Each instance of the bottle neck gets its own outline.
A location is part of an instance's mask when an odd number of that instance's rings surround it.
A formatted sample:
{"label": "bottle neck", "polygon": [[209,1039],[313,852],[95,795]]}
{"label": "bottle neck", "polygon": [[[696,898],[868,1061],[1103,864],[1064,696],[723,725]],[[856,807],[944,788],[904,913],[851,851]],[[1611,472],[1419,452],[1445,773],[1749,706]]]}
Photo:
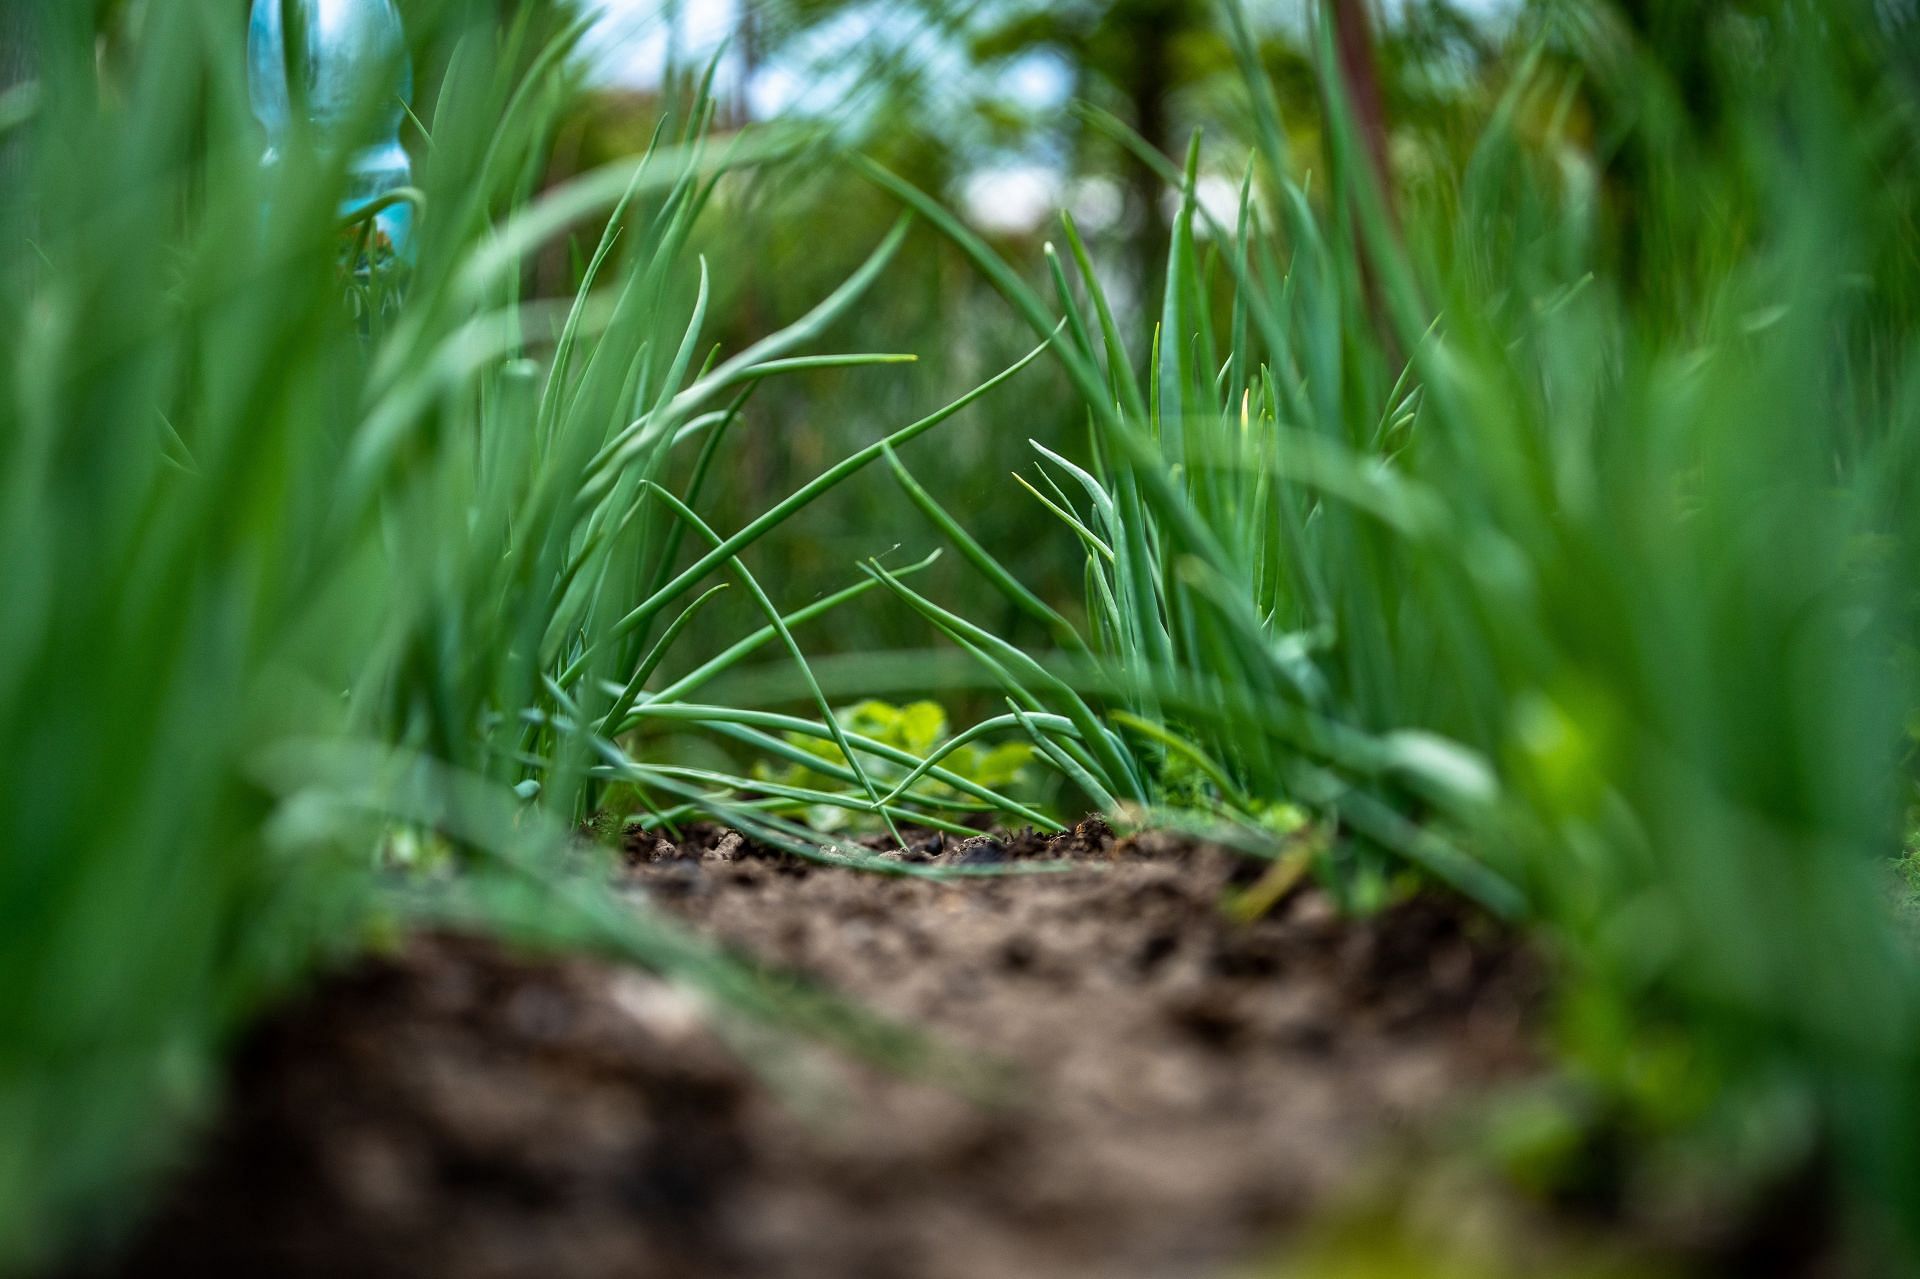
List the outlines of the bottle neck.
{"label": "bottle neck", "polygon": [[[322,158],[345,159],[346,181],[339,210],[347,218],[412,182],[411,163],[399,140],[405,101],[411,92],[411,73],[399,19],[389,0],[254,0],[248,28],[249,84],[253,110],[268,135],[264,163],[277,166],[289,152],[290,135],[298,134],[300,151],[317,150]],[[373,228],[384,252],[411,262],[412,205],[399,203],[380,210]]]}
{"label": "bottle neck", "polygon": [[301,0],[288,6],[283,0],[254,0],[248,31],[249,87],[253,111],[265,129],[272,147],[283,150],[288,132],[298,127],[321,149],[338,149],[350,133],[357,142],[370,136],[379,139],[365,150],[379,152],[396,147],[413,80],[399,19],[388,0]]}

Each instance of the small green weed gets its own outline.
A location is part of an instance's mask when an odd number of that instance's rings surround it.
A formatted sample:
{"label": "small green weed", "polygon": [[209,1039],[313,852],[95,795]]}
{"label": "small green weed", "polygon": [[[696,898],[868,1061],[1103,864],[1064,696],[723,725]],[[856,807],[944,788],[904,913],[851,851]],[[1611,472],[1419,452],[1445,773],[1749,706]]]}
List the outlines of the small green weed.
{"label": "small green weed", "polygon": [[[988,746],[974,741],[954,742],[945,708],[930,699],[901,705],[870,699],[834,712],[849,740],[871,740],[892,748],[918,762],[938,756],[945,770],[966,782],[1020,799],[1033,799],[1035,749],[1028,743],[1013,740]],[[764,762],[756,763],[753,776],[775,792],[826,794],[838,790],[848,761],[836,742],[789,732],[782,737],[790,746],[821,761],[830,771],[796,761],[777,767]],[[805,821],[813,829],[829,833],[843,830],[862,831],[877,828],[880,821],[865,805],[849,805],[838,799],[830,804],[800,800],[774,811]],[[936,777],[916,781],[915,792],[930,808],[979,809],[964,790]],[[908,764],[880,758],[870,765],[870,774],[878,784],[898,789],[912,771]]]}

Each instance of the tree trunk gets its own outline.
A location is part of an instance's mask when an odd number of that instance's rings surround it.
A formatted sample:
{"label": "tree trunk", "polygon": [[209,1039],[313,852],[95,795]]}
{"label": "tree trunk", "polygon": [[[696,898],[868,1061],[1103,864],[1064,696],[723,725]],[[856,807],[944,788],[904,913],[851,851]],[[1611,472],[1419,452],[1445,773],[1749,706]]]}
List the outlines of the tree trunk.
{"label": "tree trunk", "polygon": [[[1173,86],[1171,47],[1179,25],[1178,0],[1146,0],[1127,7],[1133,9],[1126,27],[1135,47],[1125,86],[1136,130],[1149,145],[1165,153],[1168,146],[1167,98]],[[1167,191],[1165,180],[1151,167],[1131,154],[1125,160],[1126,186],[1141,219],[1134,236],[1134,254],[1141,299],[1150,314],[1158,309],[1154,300],[1164,268],[1169,230],[1164,204]]]}

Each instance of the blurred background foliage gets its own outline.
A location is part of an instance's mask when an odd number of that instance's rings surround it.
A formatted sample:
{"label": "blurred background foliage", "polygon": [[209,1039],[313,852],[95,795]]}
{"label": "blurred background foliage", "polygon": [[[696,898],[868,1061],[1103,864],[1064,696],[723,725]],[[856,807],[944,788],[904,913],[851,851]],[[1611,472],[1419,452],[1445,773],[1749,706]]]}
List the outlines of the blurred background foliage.
{"label": "blurred background foliage", "polygon": [[[721,340],[731,344],[792,318],[852,269],[898,214],[894,198],[853,176],[835,155],[852,146],[950,202],[1012,260],[1042,278],[1041,244],[1058,239],[1057,206],[1072,210],[1104,276],[1122,330],[1145,358],[1176,194],[1096,116],[1105,112],[1173,157],[1196,129],[1205,135],[1202,195],[1228,223],[1251,146],[1242,79],[1212,0],[1075,0],[1067,3],[832,0],[647,5],[616,12],[608,25],[644,44],[653,63],[604,70],[587,102],[555,140],[546,179],[552,182],[643,146],[664,106],[718,58],[724,125],[775,114],[827,122],[820,155],[755,170],[722,190],[725,212],[701,230],[708,252],[752,255],[746,269],[721,273],[711,311]],[[918,224],[885,287],[842,321],[834,337],[850,349],[911,350],[921,361],[913,379],[829,369],[762,390],[747,411],[768,423],[740,451],[717,522],[736,527],[832,458],[877,437],[931,387],[956,395],[1023,352],[1029,336],[946,240]],[[1077,460],[1087,457],[1087,417],[1063,378],[1050,368],[1029,372],[1020,393],[984,402],[965,426],[928,441],[921,470],[944,502],[1015,572],[1048,600],[1075,598],[1082,578],[1075,546],[1056,535],[1051,515],[1010,478],[1032,438]],[[1517,43],[1517,10],[1422,0],[1375,22],[1379,71],[1398,175],[1412,185],[1455,171],[1495,102]],[[793,537],[765,550],[765,572],[799,600],[843,586],[858,559],[887,550],[900,530],[891,481],[876,473],[855,478],[837,501],[802,514]],[[1325,190],[1320,91],[1307,45],[1308,5],[1281,2],[1252,8],[1261,50],[1310,189]],[[844,615],[812,642],[821,654],[924,647],[930,635],[906,610],[884,605]],[[1016,641],[1041,639],[1031,622],[950,558],[931,571],[932,593]],[[540,267],[539,290],[564,293],[582,255],[557,248]]]}
{"label": "blurred background foliage", "polygon": [[[817,119],[830,129],[817,154],[738,176],[717,194],[725,213],[696,232],[697,248],[751,259],[717,278],[711,327],[730,346],[792,318],[854,268],[898,212],[891,196],[853,177],[836,155],[855,147],[949,203],[1034,281],[1043,278],[1040,245],[1058,238],[1057,207],[1073,212],[1138,360],[1151,338],[1174,193],[1100,116],[1123,123],[1166,157],[1178,157],[1195,130],[1203,134],[1200,198],[1227,223],[1252,144],[1240,72],[1210,0],[900,0],[641,0],[609,7],[606,44],[630,50],[605,62],[552,144],[542,182],[556,182],[643,146],[666,106],[716,63],[723,128],[772,115]],[[1400,198],[1419,211],[1445,212],[1493,111],[1537,44],[1565,70],[1563,96],[1529,95],[1518,127],[1578,138],[1574,161],[1603,197],[1606,273],[1631,281],[1677,325],[1680,299],[1746,251],[1736,172],[1698,188],[1726,204],[1721,219],[1663,219],[1649,213],[1695,166],[1740,167],[1743,148],[1726,134],[1725,84],[1749,80],[1782,7],[1771,0],[1723,0],[1675,5],[1642,0],[1341,0],[1323,7],[1334,20],[1364,20],[1387,160]],[[836,457],[904,419],[925,387],[956,394],[1018,355],[1026,335],[947,241],[917,225],[890,282],[840,323],[833,337],[848,348],[914,351],[922,363],[911,381],[860,370],[823,370],[762,390],[747,411],[766,423],[738,453],[717,523],[735,527]],[[925,443],[936,492],[1008,566],[1049,600],[1074,597],[1081,578],[1074,547],[1049,529],[1051,517],[1007,475],[1029,438],[1084,461],[1088,421],[1062,377],[1036,369],[1018,395],[990,400],[962,428]],[[853,563],[892,544],[891,484],[878,474],[856,477],[840,500],[804,513],[796,536],[766,550],[765,572],[797,600],[845,585]],[[1317,204],[1331,187],[1322,82],[1314,73],[1309,34],[1320,4],[1267,0],[1248,12],[1303,187]],[[879,607],[844,616],[813,641],[821,653],[920,648],[928,636],[903,610]],[[1017,640],[1038,639],[1028,620],[951,561],[933,569],[933,593]],[[530,282],[538,293],[569,293],[589,245],[551,248]],[[1885,4],[1853,35],[1862,50],[1913,39],[1907,9]],[[557,27],[580,7],[563,0],[497,4],[517,20]],[[470,0],[404,0],[417,32]],[[1892,308],[1913,305],[1905,282],[1882,295]],[[1889,173],[1903,179],[1914,159],[1890,152]],[[1862,75],[1860,92],[1884,92],[1885,81]]]}

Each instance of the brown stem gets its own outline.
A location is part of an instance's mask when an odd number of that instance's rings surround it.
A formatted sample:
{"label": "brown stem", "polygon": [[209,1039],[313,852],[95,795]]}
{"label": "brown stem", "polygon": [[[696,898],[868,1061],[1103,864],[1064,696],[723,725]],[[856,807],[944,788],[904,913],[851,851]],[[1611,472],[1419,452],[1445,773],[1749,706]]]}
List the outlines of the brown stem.
{"label": "brown stem", "polygon": [[[1388,117],[1377,69],[1369,0],[1327,0],[1333,28],[1341,92],[1350,118],[1358,132],[1368,171],[1366,178],[1378,193],[1389,235],[1397,235],[1398,223],[1388,151]],[[1371,318],[1381,349],[1390,366],[1401,363],[1403,356],[1381,293],[1380,274],[1365,228],[1355,225],[1353,237]]]}
{"label": "brown stem", "polygon": [[1393,194],[1388,155],[1388,119],[1374,54],[1374,41],[1368,0],[1330,0],[1337,58],[1343,92],[1390,220],[1394,217]]}

